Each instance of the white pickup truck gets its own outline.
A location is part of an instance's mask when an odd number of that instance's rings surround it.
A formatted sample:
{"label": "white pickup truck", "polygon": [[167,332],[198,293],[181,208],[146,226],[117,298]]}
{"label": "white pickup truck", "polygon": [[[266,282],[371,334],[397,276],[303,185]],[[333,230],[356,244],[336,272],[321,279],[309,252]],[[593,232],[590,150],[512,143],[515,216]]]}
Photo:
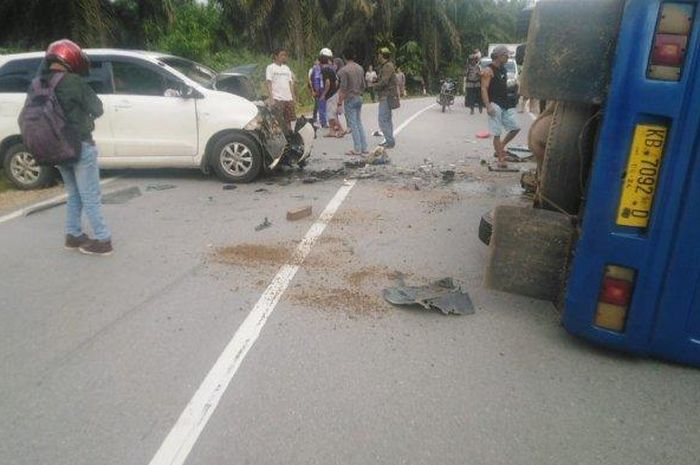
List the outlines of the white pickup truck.
{"label": "white pickup truck", "polygon": [[[96,50],[85,50],[91,61],[90,75],[86,78],[103,102],[105,114],[97,120],[93,136],[99,151],[99,165],[104,168],[197,168],[207,172],[211,169],[226,182],[250,182],[264,170],[271,170],[281,162],[303,165],[310,153],[315,133],[311,123],[300,117],[293,132],[286,135],[277,120],[263,104],[256,104],[234,93],[240,90],[240,74],[218,74],[204,66],[182,58],[159,53],[118,50]],[[8,178],[20,189],[30,189],[42,187],[50,183],[55,174],[53,169],[38,166],[22,143],[17,119],[26,98],[26,90],[42,64],[44,53],[39,52],[0,56],[0,161]]]}

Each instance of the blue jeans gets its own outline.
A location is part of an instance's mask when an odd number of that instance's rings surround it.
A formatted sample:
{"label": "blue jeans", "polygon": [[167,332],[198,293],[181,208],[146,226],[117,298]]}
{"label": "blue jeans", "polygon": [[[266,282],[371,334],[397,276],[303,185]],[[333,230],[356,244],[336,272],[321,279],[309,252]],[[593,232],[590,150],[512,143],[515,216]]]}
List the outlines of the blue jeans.
{"label": "blue jeans", "polygon": [[327,127],[328,125],[327,117],[326,100],[322,99],[318,99],[318,104],[319,124],[323,127]]}
{"label": "blue jeans", "polygon": [[391,146],[395,145],[395,141],[393,131],[392,111],[389,106],[388,99],[384,99],[379,102],[378,118],[378,122],[381,130],[383,134],[387,145]]}
{"label": "blue jeans", "polygon": [[68,195],[66,214],[66,233],[76,237],[83,233],[81,222],[82,212],[84,211],[88,219],[94,234],[94,238],[98,240],[106,240],[111,238],[111,233],[101,213],[101,192],[97,159],[98,153],[96,147],[91,144],[83,143],[80,158],[76,163],[58,166],[59,170],[64,182],[65,189]]}
{"label": "blue jeans", "polygon": [[366,152],[368,149],[365,130],[364,129],[361,118],[361,111],[363,103],[363,100],[361,96],[356,96],[345,101],[345,113],[348,125],[351,129],[354,147],[354,152]]}

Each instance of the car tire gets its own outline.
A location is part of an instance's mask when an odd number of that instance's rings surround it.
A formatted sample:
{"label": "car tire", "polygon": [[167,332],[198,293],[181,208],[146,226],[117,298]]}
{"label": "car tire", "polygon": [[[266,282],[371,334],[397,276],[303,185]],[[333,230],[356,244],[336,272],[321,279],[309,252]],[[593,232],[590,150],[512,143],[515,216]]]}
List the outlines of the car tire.
{"label": "car tire", "polygon": [[262,153],[256,140],[252,137],[243,133],[230,133],[219,138],[213,147],[210,157],[210,163],[219,178],[227,182],[238,183],[247,183],[253,181],[260,173],[263,163]]}
{"label": "car tire", "polygon": [[24,145],[23,143],[17,143],[9,147],[4,156],[3,167],[5,175],[16,188],[22,190],[31,190],[44,188],[52,184],[55,178],[55,173],[53,168],[46,166],[38,166],[33,156]]}
{"label": "car tire", "polygon": [[[556,211],[564,211],[570,215],[577,215],[581,205],[593,151],[593,138],[583,134],[596,111],[594,106],[587,104],[568,102],[558,102],[554,111],[551,124],[537,189],[535,207]],[[580,140],[584,143],[579,147]],[[595,135],[595,130],[590,132]]]}

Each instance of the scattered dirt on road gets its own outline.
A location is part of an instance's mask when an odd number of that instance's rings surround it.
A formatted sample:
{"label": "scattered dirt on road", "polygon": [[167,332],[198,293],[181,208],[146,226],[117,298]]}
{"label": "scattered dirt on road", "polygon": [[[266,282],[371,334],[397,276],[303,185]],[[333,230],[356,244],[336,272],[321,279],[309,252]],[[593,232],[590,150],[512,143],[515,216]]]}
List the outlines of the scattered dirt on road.
{"label": "scattered dirt on road", "polygon": [[214,252],[212,257],[215,262],[230,265],[242,266],[255,265],[281,265],[290,257],[293,249],[293,245],[281,243],[283,244],[266,245],[262,244],[242,244],[218,248]]}
{"label": "scattered dirt on road", "polygon": [[439,194],[435,199],[429,199],[420,201],[425,207],[426,213],[430,214],[435,213],[440,213],[444,211],[449,207],[460,200],[461,196],[457,192],[451,191],[447,191]]}
{"label": "scattered dirt on road", "polygon": [[379,213],[365,210],[353,209],[347,209],[335,215],[332,221],[334,223],[344,225],[354,225],[362,223],[374,223],[383,219]]}
{"label": "scattered dirt on road", "polygon": [[344,278],[352,287],[358,287],[369,281],[375,283],[382,281],[391,279],[391,277],[397,272],[386,267],[372,265],[374,266],[365,267],[357,271],[346,274]]}
{"label": "scattered dirt on road", "polygon": [[325,311],[337,310],[344,311],[354,314],[367,316],[374,315],[378,315],[387,312],[389,309],[388,305],[384,302],[379,293],[375,294],[369,294],[354,288],[333,288],[312,287],[308,288],[296,289],[290,293],[291,300],[296,303],[303,306]]}

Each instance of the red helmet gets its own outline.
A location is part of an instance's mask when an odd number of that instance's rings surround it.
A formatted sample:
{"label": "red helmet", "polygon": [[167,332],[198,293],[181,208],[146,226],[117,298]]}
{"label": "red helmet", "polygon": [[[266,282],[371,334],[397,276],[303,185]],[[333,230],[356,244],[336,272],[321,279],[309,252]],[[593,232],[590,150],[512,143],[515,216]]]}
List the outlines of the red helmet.
{"label": "red helmet", "polygon": [[89,59],[79,46],[70,40],[66,39],[62,39],[49,45],[46,52],[46,59],[49,63],[56,62],[64,66],[71,72],[81,75],[87,75],[89,72],[90,64]]}

